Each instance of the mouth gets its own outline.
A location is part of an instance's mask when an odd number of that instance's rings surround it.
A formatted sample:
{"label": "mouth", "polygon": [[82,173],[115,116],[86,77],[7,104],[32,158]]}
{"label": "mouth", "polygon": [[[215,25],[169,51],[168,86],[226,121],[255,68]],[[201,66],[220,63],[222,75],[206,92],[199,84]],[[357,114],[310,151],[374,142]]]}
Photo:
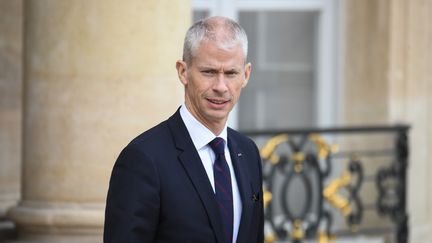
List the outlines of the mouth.
{"label": "mouth", "polygon": [[230,99],[211,98],[207,98],[207,100],[213,108],[220,109],[225,107],[230,101]]}
{"label": "mouth", "polygon": [[218,105],[227,103],[229,100],[221,99],[215,99],[207,98],[207,100],[211,103],[216,104]]}

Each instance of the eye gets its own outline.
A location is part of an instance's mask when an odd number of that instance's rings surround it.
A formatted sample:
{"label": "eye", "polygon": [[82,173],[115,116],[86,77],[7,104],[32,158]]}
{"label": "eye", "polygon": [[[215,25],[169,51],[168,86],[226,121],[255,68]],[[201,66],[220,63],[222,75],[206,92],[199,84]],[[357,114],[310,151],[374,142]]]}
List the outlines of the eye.
{"label": "eye", "polygon": [[205,69],[200,71],[204,76],[212,76],[217,72],[214,70],[209,69]]}
{"label": "eye", "polygon": [[225,75],[228,77],[233,78],[238,76],[239,72],[235,70],[232,70],[225,72]]}

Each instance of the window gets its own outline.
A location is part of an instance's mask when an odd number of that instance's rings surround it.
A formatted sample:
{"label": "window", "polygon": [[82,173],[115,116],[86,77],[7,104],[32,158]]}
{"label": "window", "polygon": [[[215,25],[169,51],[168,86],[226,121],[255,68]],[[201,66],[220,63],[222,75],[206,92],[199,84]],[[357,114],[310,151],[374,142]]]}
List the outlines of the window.
{"label": "window", "polygon": [[252,75],[248,85],[243,91],[238,105],[230,116],[229,126],[243,130],[270,129],[280,129],[296,127],[326,126],[335,124],[337,119],[338,89],[337,85],[336,68],[337,58],[335,46],[336,35],[335,20],[336,0],[233,0],[195,0],[193,4],[194,21],[210,15],[220,15],[235,19],[245,28],[249,39],[249,51],[248,58],[252,65]]}

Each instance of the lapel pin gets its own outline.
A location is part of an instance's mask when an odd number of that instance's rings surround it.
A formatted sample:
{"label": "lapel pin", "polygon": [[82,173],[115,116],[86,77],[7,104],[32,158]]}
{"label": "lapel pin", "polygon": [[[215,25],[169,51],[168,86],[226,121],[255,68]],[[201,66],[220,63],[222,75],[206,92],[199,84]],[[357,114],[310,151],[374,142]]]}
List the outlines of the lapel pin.
{"label": "lapel pin", "polygon": [[259,200],[259,194],[255,194],[255,192],[252,196],[253,203],[254,202],[258,202]]}
{"label": "lapel pin", "polygon": [[241,157],[242,155],[242,153],[238,153],[238,157]]}

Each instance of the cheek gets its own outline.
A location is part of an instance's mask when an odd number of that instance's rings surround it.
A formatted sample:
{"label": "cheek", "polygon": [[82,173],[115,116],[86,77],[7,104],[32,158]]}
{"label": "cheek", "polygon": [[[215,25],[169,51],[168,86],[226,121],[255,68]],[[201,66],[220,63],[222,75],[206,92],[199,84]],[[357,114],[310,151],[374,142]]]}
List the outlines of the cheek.
{"label": "cheek", "polygon": [[200,100],[203,95],[205,95],[205,89],[204,91],[203,87],[198,86],[194,83],[190,83],[190,84],[187,91],[189,97],[195,100]]}
{"label": "cheek", "polygon": [[211,86],[206,84],[206,83],[203,82],[203,83],[198,84],[194,86],[195,97],[196,96],[202,96],[204,95],[211,90]]}
{"label": "cheek", "polygon": [[238,97],[239,97],[241,92],[243,88],[241,84],[239,83],[237,83],[230,88],[231,92],[232,95]]}

